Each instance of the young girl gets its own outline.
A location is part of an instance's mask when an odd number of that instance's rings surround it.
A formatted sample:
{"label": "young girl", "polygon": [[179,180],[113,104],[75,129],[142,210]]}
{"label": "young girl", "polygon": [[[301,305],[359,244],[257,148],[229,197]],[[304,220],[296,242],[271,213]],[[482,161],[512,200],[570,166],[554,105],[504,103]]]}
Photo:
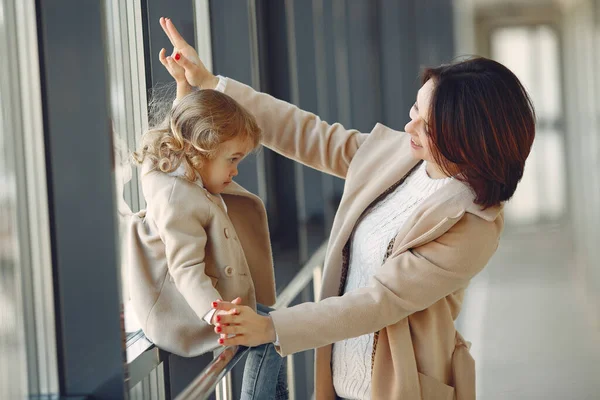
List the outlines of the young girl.
{"label": "young girl", "polygon": [[[265,207],[261,200],[234,182],[240,161],[259,145],[261,133],[253,117],[232,98],[214,90],[193,91],[170,57],[166,59],[163,53],[161,59],[178,83],[176,103],[162,124],[144,134],[140,150],[134,154],[135,161],[141,165],[141,181],[147,208],[134,215],[127,237],[130,277],[130,295],[135,314],[146,336],[159,347],[176,354],[191,357],[216,349],[219,329],[214,326],[220,319],[220,312],[215,313],[211,306],[216,299],[240,302],[264,313],[269,310],[260,304],[272,305],[275,300],[274,274]],[[283,360],[275,351],[272,343],[251,349],[247,360],[242,388],[242,399],[287,398],[286,375]]]}

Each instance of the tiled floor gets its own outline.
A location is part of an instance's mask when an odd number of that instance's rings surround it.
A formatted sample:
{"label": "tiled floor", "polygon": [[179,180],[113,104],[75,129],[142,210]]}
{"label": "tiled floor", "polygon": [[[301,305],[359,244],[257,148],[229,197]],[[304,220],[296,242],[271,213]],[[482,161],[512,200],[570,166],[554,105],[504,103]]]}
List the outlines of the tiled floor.
{"label": "tiled floor", "polygon": [[[477,385],[478,399],[485,400],[507,399],[600,399],[600,333],[598,305],[584,292],[585,268],[593,267],[576,264],[567,229],[547,228],[507,230],[498,251],[486,269],[474,279],[467,293],[462,313],[456,325],[468,341],[473,341],[472,352],[477,362]],[[587,286],[600,288],[600,281],[591,286],[588,281]]]}

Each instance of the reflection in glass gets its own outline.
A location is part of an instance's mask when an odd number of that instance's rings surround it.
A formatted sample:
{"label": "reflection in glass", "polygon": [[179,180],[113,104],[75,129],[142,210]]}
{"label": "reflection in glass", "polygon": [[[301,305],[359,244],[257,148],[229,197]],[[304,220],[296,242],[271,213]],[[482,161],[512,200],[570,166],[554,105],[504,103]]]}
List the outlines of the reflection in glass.
{"label": "reflection in glass", "polygon": [[[22,208],[17,209],[17,184],[14,155],[17,151],[15,141],[11,140],[15,132],[15,123],[21,116],[18,107],[11,107],[11,99],[14,94],[10,81],[15,78],[10,72],[15,66],[5,56],[0,61],[0,399],[24,398],[28,394],[27,386],[25,333],[22,318],[21,287],[21,263],[18,256],[19,240],[16,222],[16,212],[23,212]],[[9,48],[14,35],[6,31],[10,28],[4,23],[4,2],[0,0],[0,49],[5,50]]]}
{"label": "reflection in glass", "polygon": [[[10,164],[11,154],[15,150],[7,146],[6,138],[11,132],[8,119],[3,113],[4,109],[0,106],[0,398],[4,399],[15,398],[21,398],[27,395],[25,366],[26,358],[23,326],[20,320],[21,310],[19,285],[20,287],[20,264],[17,254],[19,244],[15,218],[16,210],[16,182],[14,170]],[[0,88],[0,104],[3,104],[6,99]],[[7,88],[4,84],[1,88]]]}

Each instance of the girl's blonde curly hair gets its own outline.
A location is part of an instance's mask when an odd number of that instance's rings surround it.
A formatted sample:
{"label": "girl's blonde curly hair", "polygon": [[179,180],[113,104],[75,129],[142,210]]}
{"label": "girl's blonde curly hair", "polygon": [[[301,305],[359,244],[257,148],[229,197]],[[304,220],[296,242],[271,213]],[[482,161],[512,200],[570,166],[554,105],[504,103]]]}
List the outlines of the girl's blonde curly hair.
{"label": "girl's blonde curly hair", "polygon": [[135,163],[142,164],[147,157],[153,163],[153,169],[166,173],[174,172],[182,164],[185,169],[185,178],[194,183],[198,178],[197,172],[202,166],[204,161],[213,159],[217,153],[219,144],[235,138],[246,139],[254,150],[260,145],[261,131],[252,115],[232,98],[218,91],[209,89],[195,91],[182,98],[170,111],[161,124],[148,130],[142,137],[140,149],[132,154]]}

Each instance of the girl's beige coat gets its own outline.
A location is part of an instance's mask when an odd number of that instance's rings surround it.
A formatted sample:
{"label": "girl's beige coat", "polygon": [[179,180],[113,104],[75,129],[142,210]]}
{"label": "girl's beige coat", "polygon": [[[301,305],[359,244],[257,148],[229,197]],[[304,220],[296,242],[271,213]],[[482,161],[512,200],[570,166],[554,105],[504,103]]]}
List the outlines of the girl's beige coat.
{"label": "girl's beige coat", "polygon": [[162,349],[184,356],[195,356],[216,348],[218,336],[203,318],[211,308],[212,302],[219,298],[230,301],[240,295],[244,304],[255,308],[256,302],[271,306],[275,300],[275,289],[272,256],[265,208],[261,200],[235,183],[230,184],[222,195],[227,211],[219,198],[212,195],[201,186],[178,177],[151,170],[147,161],[142,167],[141,176],[143,192],[148,204],[147,210],[134,214],[126,234],[131,302],[137,318],[146,336]]}

